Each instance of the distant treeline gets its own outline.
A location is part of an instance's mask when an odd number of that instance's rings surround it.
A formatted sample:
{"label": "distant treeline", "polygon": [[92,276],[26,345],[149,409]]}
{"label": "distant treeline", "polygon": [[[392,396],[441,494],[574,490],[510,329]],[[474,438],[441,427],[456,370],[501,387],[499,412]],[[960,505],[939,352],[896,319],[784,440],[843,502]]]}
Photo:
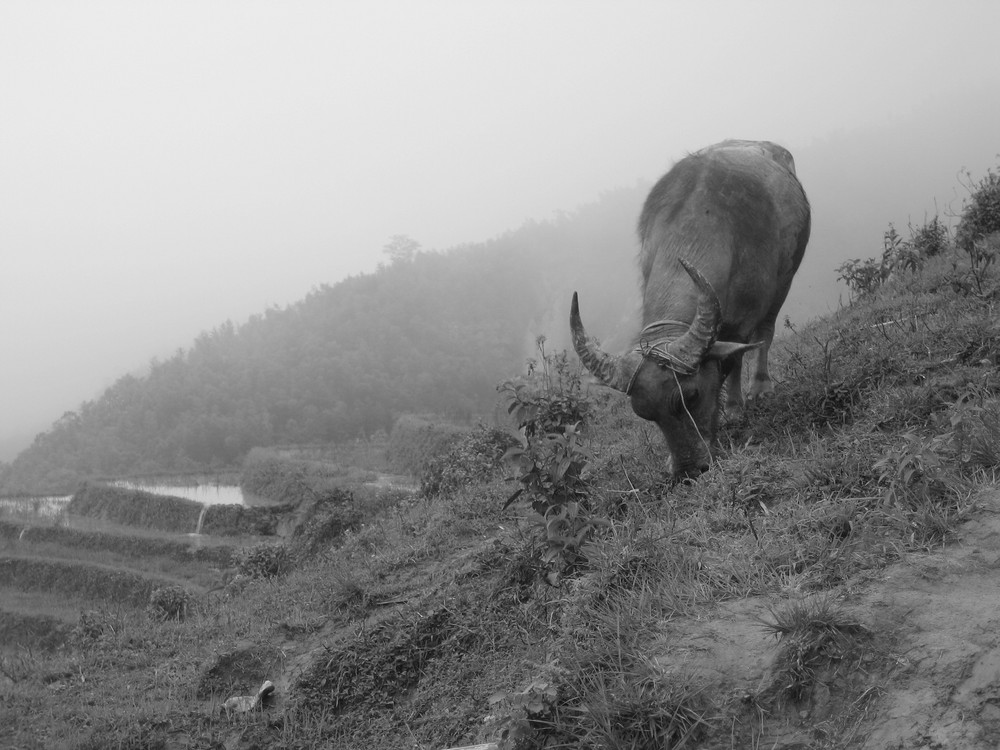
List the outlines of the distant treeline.
{"label": "distant treeline", "polygon": [[124,375],[98,398],[61,417],[10,464],[0,464],[0,492],[64,491],[89,477],[209,470],[236,465],[255,446],[339,442],[390,432],[398,416],[411,413],[432,414],[464,424],[494,410],[497,382],[522,370],[537,335],[546,335],[560,347],[568,344],[566,319],[571,291],[579,289],[589,329],[612,332],[636,301],[634,224],[647,188],[641,185],[604,194],[598,201],[548,222],[532,222],[495,240],[439,252],[418,252],[398,258],[375,272],[320,286],[302,300],[283,309],[272,308],[240,325],[226,322],[165,361],[153,361],[147,376]]}

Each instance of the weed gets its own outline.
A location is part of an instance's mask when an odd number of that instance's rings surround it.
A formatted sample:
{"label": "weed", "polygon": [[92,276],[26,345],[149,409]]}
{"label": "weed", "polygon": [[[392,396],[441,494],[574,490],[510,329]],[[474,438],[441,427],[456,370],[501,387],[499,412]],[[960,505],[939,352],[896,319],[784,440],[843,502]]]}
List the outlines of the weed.
{"label": "weed", "polygon": [[[581,561],[580,549],[601,521],[591,513],[587,502],[589,485],[587,475],[592,457],[584,447],[581,428],[591,406],[582,391],[579,370],[570,366],[565,351],[558,355],[547,355],[544,348],[545,337],[539,337],[537,343],[542,367],[536,380],[507,381],[498,388],[508,399],[508,412],[513,415],[523,438],[523,443],[508,450],[505,457],[519,467],[521,487],[508,499],[508,505],[523,494],[528,498],[535,513],[532,524],[543,543],[542,561],[550,570],[550,581],[555,583],[564,572],[571,570]],[[529,377],[536,371],[534,362],[529,368]]]}
{"label": "weed", "polygon": [[20,649],[15,653],[0,653],[0,675],[12,684],[16,684],[31,677],[36,674],[39,667],[39,660],[29,647]]}
{"label": "weed", "polygon": [[505,453],[517,442],[507,432],[494,428],[482,426],[462,437],[444,454],[433,458],[422,467],[420,479],[422,494],[428,497],[440,495],[453,495],[459,490],[472,484],[481,484],[493,478],[502,466]]}
{"label": "weed", "polygon": [[182,621],[187,617],[189,608],[193,605],[193,596],[183,587],[174,585],[155,589],[151,594],[148,609],[150,616],[161,621],[170,620]]}
{"label": "weed", "polygon": [[653,662],[644,659],[628,672],[612,672],[609,677],[596,682],[582,699],[578,711],[580,715],[579,746],[622,749],[629,748],[677,750],[696,747],[713,723],[711,705],[695,678],[676,675],[667,675]]}
{"label": "weed", "polygon": [[809,698],[816,685],[822,681],[831,682],[839,675],[848,673],[861,663],[871,640],[871,632],[856,619],[847,613],[828,595],[821,595],[809,599],[795,600],[781,607],[773,607],[768,610],[772,621],[760,620],[766,631],[775,636],[780,645],[774,668],[774,678],[769,692],[780,702],[789,701],[798,704]]}
{"label": "weed", "polygon": [[892,278],[903,272],[919,273],[927,259],[942,254],[948,245],[947,229],[937,216],[917,229],[910,227],[910,240],[904,240],[891,223],[883,235],[883,251],[880,258],[854,259],[841,264],[837,269],[838,279],[846,284],[859,297],[869,297]]}
{"label": "weed", "polygon": [[971,254],[975,248],[976,240],[1000,231],[1000,174],[988,169],[986,175],[976,183],[968,171],[965,172],[965,187],[969,193],[969,197],[963,206],[960,220],[956,230],[955,242],[959,248]]}
{"label": "weed", "polygon": [[942,254],[948,249],[949,243],[948,227],[935,215],[932,219],[916,229],[911,225],[910,230],[911,237],[910,244],[922,257],[929,258]]}
{"label": "weed", "polygon": [[81,611],[78,622],[71,632],[71,642],[81,648],[86,648],[112,644],[120,644],[126,636],[128,618],[124,609],[120,608],[113,609],[86,610]]}
{"label": "weed", "polygon": [[[335,493],[326,493],[317,498],[306,519],[293,530],[292,543],[299,559],[309,558],[334,545],[349,531],[355,529],[360,525],[363,515],[351,492],[341,490]],[[284,566],[288,561],[280,561]]]}
{"label": "weed", "polygon": [[286,574],[291,570],[294,562],[292,552],[288,546],[281,544],[261,544],[256,546],[240,549],[234,556],[234,562],[239,575],[249,578],[275,578]]}

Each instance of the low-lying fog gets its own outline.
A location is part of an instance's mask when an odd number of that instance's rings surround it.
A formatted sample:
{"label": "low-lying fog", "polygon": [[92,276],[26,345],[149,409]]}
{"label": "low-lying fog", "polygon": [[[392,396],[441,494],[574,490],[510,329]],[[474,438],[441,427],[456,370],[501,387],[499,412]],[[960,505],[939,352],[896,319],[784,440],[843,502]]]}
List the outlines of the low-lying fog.
{"label": "low-lying fog", "polygon": [[[9,459],[32,435],[130,371],[187,346],[204,330],[296,301],[316,286],[375,269],[390,236],[406,233],[429,251],[489,239],[531,219],[545,220],[620,186],[653,181],[684,153],[727,137],[772,139],[790,147],[814,209],[813,239],[786,311],[797,319],[825,313],[841,295],[833,269],[845,259],[879,254],[883,229],[958,212],[964,192],[956,176],[964,166],[981,179],[1000,151],[1000,66],[995,53],[1000,4],[980,2],[698,3],[520,1],[131,3],[125,0],[68,4],[41,0],[0,7],[0,253],[0,459]],[[607,248],[630,263],[634,248]]]}

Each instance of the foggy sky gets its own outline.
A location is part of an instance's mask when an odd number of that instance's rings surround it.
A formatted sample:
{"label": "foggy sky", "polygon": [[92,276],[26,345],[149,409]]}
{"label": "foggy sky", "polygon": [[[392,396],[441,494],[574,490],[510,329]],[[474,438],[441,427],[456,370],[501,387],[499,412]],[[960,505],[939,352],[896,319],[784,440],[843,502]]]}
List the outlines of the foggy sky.
{"label": "foggy sky", "polygon": [[[392,234],[408,234],[430,250],[479,241],[593,200],[604,190],[654,180],[684,153],[728,137],[773,139],[792,149],[819,218],[824,216],[807,177],[810,157],[819,166],[823,146],[861,131],[912,144],[914,163],[935,154],[952,173],[965,165],[980,177],[1000,150],[961,152],[962,138],[939,138],[972,122],[1000,134],[1000,55],[996,48],[1000,4],[992,2],[615,2],[471,0],[404,2],[60,2],[7,0],[0,7],[0,438],[39,431],[125,374],[189,346],[201,331],[296,301],[319,285],[375,269]],[[842,259],[809,256],[837,231],[830,216],[816,223],[807,261],[826,274],[817,283],[832,295],[834,268]],[[916,173],[879,173],[887,199],[903,186],[932,201],[952,184],[913,185]],[[826,174],[875,174],[882,167],[866,151],[863,161],[826,164]],[[982,109],[955,111],[947,103],[986,90]],[[903,220],[894,205],[877,221]],[[879,206],[865,205],[858,214],[879,217]]]}

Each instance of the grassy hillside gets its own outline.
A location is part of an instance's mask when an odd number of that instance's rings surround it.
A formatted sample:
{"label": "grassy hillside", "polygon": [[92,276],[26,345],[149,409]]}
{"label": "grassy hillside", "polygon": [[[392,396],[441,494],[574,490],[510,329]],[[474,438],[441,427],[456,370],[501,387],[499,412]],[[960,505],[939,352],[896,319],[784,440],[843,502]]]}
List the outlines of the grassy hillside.
{"label": "grassy hillside", "polygon": [[[772,350],[777,391],[723,427],[721,457],[695,484],[671,482],[660,434],[634,416],[622,396],[583,382],[573,356],[541,352],[529,372],[500,385],[523,440],[503,458],[495,435],[482,428],[444,442],[433,460],[435,481],[419,494],[316,495],[312,518],[284,544],[246,550],[237,557],[240,574],[212,594],[195,589],[149,608],[105,607],[83,614],[64,645],[53,650],[8,647],[0,658],[0,733],[15,747],[446,748],[482,742],[505,748],[772,748],[959,747],[982,750],[997,746],[995,656],[999,649],[995,573],[1000,556],[1000,331],[996,235],[959,247],[889,242],[887,256],[843,268],[858,296],[830,318],[785,331]],[[223,707],[231,695],[253,695],[266,679],[276,691],[246,714]],[[328,479],[290,460],[296,486]],[[59,629],[39,617],[37,638],[49,648]],[[34,596],[39,574],[17,596]],[[23,621],[10,621],[11,632],[25,632]]]}
{"label": "grassy hillside", "polygon": [[[4,731],[15,746],[132,747],[441,748],[483,741],[513,747],[861,747],[901,685],[906,614],[869,603],[889,570],[948,553],[959,525],[982,517],[1000,465],[1000,331],[996,269],[952,248],[878,283],[837,315],[785,334],[773,349],[778,392],[723,429],[724,455],[697,483],[674,485],[668,478],[660,435],[635,418],[620,395],[582,385],[572,360],[550,356],[502,390],[518,399],[512,411],[528,429],[518,481],[496,456],[443,491],[366,507],[364,522],[283,573],[245,578],[221,595],[195,599],[183,621],[160,622],[144,610],[119,613],[103,637],[79,638],[55,653],[23,651],[4,656]],[[277,689],[259,711],[229,716],[219,708],[230,695],[253,693],[265,678]],[[451,443],[438,465],[462,467],[479,436],[476,431]]]}

